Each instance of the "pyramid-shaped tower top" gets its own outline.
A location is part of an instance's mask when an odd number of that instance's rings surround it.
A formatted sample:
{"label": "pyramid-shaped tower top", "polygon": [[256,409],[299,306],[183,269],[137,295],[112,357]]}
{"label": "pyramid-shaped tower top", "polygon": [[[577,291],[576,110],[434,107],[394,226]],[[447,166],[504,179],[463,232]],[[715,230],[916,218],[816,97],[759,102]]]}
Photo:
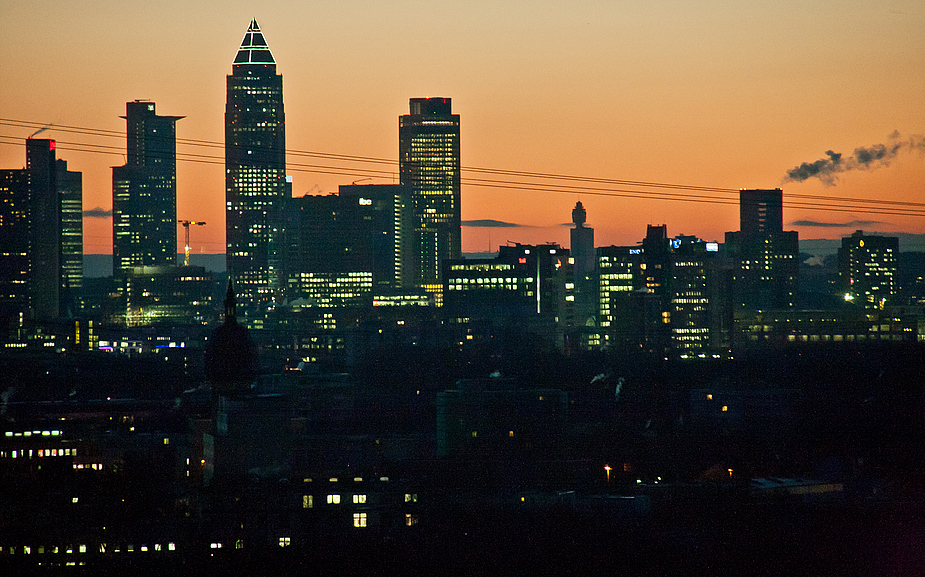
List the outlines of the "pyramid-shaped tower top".
{"label": "pyramid-shaped tower top", "polygon": [[233,65],[275,65],[275,61],[271,52],[257,23],[256,19],[253,19],[250,24],[234,61]]}

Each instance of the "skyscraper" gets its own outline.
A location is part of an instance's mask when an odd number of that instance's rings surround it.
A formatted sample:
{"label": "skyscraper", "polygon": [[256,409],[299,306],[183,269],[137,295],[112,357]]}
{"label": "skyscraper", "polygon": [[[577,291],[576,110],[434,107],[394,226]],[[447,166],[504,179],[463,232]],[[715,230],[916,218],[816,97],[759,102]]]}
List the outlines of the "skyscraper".
{"label": "skyscraper", "polygon": [[460,185],[460,127],[458,114],[451,114],[451,98],[411,98],[410,103],[410,114],[399,117],[399,148],[400,182],[412,188],[412,204],[413,226],[411,258],[411,283],[431,291],[441,291],[443,261],[461,258]]}
{"label": "skyscraper", "polygon": [[252,20],[234,60],[231,75],[227,76],[225,123],[226,211],[226,259],[228,273],[234,281],[239,302],[244,313],[262,308],[271,303],[282,287],[283,273],[280,269],[280,255],[282,240],[282,204],[291,196],[286,178],[285,131],[282,78],[276,71],[276,64],[256,20]]}
{"label": "skyscraper", "polygon": [[126,103],[127,161],[123,167],[113,167],[113,275],[123,280],[131,268],[139,266],[162,266],[175,265],[177,257],[176,222],[176,121],[182,118],[177,116],[157,116],[154,102],[136,101]]}
{"label": "skyscraper", "polygon": [[760,310],[792,308],[796,305],[799,262],[798,235],[796,231],[783,231],[782,190],[740,190],[740,232],[726,232],[725,238],[726,250],[733,261],[733,303],[738,309]]}

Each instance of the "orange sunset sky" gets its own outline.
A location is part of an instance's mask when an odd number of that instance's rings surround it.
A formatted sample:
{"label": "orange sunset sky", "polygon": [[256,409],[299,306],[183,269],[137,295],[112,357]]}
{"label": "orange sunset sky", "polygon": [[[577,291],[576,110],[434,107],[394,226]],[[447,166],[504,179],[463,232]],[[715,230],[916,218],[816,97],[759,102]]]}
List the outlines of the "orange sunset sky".
{"label": "orange sunset sky", "polygon": [[[462,166],[737,189],[783,187],[785,200],[803,195],[835,197],[822,203],[837,208],[845,197],[925,203],[925,146],[915,148],[925,131],[925,3],[916,0],[854,1],[661,2],[469,1],[318,2],[86,1],[7,0],[0,5],[4,29],[0,40],[0,168],[21,168],[25,163],[24,141],[35,129],[11,125],[10,120],[53,124],[41,137],[58,139],[59,156],[83,174],[84,209],[111,209],[111,167],[125,163],[123,155],[77,151],[88,143],[125,147],[124,139],[65,133],[53,125],[123,131],[126,100],[152,99],[161,115],[179,115],[178,138],[222,142],[226,76],[251,18],[257,18],[283,75],[288,149],[397,160],[399,114],[407,114],[409,97],[449,96],[461,117]],[[724,232],[738,229],[737,195],[729,192],[709,193],[726,199],[726,204],[567,194],[468,185],[463,170],[462,220],[491,219],[518,226],[463,229],[463,251],[476,252],[507,242],[569,244],[567,223],[576,200],[583,202],[598,245],[633,244],[644,236],[646,223],[667,224],[669,235],[688,234],[722,242]],[[179,146],[177,151],[216,156],[210,163],[178,162],[178,217],[208,222],[193,232],[193,252],[224,252],[224,174],[222,150]],[[925,233],[924,216],[785,208],[785,226],[806,238],[838,238],[856,230]],[[788,169],[825,158],[827,149],[849,157],[857,147],[899,145],[888,161],[835,174],[835,181],[784,182]],[[359,178],[356,165],[289,156],[290,163],[323,165],[329,174],[290,166],[294,195],[328,193]],[[111,220],[86,216],[85,253],[111,253]]]}

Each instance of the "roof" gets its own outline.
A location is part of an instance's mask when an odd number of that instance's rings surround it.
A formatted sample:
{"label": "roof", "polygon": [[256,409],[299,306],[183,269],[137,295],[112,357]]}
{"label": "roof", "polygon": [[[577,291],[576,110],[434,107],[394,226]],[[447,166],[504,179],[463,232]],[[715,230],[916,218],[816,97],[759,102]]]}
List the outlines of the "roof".
{"label": "roof", "polygon": [[276,65],[275,60],[257,23],[256,19],[252,19],[244,38],[235,58],[233,65]]}

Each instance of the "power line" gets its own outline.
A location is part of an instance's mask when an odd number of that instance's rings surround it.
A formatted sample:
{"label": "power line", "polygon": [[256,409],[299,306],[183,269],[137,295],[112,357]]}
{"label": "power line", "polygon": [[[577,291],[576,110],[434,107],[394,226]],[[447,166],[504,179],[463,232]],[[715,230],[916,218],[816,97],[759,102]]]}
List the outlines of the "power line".
{"label": "power line", "polygon": [[[739,193],[738,189],[658,182],[618,179],[492,168],[462,166],[461,173],[503,177],[513,177],[517,180],[495,178],[461,177],[461,185],[562,194],[648,199],[728,205],[739,205],[739,199],[730,195]],[[925,203],[871,199],[830,195],[788,194],[783,202],[784,208],[906,216],[925,216]],[[344,176],[353,178],[394,179],[398,170],[385,170],[363,166],[344,166],[303,162],[287,162],[287,171]],[[126,132],[119,131],[0,118],[0,125],[31,129],[48,129],[87,136],[125,139]],[[398,168],[398,160],[384,158],[289,149],[286,156],[328,160],[335,162],[386,165]],[[76,152],[125,156],[125,147],[84,142],[57,141],[61,150]],[[179,151],[176,155],[177,162],[191,162],[203,164],[224,165],[224,155],[185,152]],[[198,139],[175,138],[178,146],[190,146],[224,150],[224,143]],[[0,135],[0,144],[21,145],[22,138],[9,135]]]}

